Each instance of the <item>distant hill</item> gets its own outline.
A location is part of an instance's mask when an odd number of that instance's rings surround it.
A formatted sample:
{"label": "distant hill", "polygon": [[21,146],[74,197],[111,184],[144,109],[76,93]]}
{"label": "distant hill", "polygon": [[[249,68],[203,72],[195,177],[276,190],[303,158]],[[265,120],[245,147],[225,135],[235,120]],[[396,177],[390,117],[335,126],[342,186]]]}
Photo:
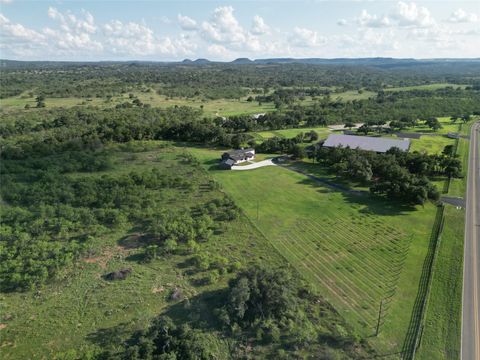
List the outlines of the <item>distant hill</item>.
{"label": "distant hill", "polygon": [[230,63],[235,64],[251,64],[255,61],[253,61],[248,58],[238,58],[234,60]]}
{"label": "distant hill", "polygon": [[195,60],[187,59],[180,61],[99,61],[95,62],[79,61],[23,61],[0,59],[0,68],[20,68],[35,67],[39,68],[48,67],[56,67],[72,65],[80,66],[121,64],[128,64],[132,66],[145,64],[152,65],[174,65],[178,64],[196,66],[217,64],[244,65],[255,64],[259,65],[272,64],[298,64],[321,65],[371,66],[369,67],[387,68],[417,66],[421,66],[433,64],[445,64],[445,65],[465,63],[471,63],[480,64],[480,58],[450,58],[428,59],[400,58],[390,58],[377,57],[373,58],[333,58],[329,59],[323,58],[276,58],[258,59],[252,60],[248,58],[238,58],[230,62],[212,61],[204,58],[200,58]]}

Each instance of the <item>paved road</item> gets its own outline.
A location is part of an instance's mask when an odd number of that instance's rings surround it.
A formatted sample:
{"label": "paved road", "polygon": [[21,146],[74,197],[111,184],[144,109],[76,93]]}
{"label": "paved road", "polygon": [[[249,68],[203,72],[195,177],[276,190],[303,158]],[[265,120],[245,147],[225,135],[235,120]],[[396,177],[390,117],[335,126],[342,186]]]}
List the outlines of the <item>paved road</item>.
{"label": "paved road", "polygon": [[466,199],[465,240],[464,257],[463,294],[462,321],[461,360],[480,360],[480,263],[480,186],[479,146],[478,139],[479,137],[480,123],[476,123],[472,127],[470,139],[470,153],[469,157]]}
{"label": "paved road", "polygon": [[441,196],[440,201],[454,206],[465,208],[466,206],[466,202],[463,198],[447,196]]}

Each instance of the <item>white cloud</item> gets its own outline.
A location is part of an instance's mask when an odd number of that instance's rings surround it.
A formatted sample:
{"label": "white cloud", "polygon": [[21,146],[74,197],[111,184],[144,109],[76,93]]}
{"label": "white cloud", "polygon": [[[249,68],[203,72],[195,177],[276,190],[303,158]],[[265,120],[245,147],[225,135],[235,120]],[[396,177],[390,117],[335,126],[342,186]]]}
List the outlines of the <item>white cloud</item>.
{"label": "white cloud", "polygon": [[218,43],[235,44],[238,46],[246,42],[246,33],[233,14],[234,9],[230,6],[222,6],[215,9],[210,21],[203,21],[201,28],[201,34],[204,39],[210,42]]}
{"label": "white cloud", "polygon": [[209,46],[208,46],[207,50],[209,55],[217,59],[228,60],[232,59],[234,56],[234,54],[222,45],[217,44],[213,44]]}
{"label": "white cloud", "polygon": [[[458,9],[449,16],[447,11],[442,24],[437,23],[427,8],[405,0],[397,3],[386,15],[372,12],[375,6],[366,7],[356,18],[340,19],[336,23],[344,28],[337,28],[337,34],[322,35],[318,28],[306,27],[300,23],[292,25],[291,30],[273,28],[267,25],[262,17],[255,15],[251,18],[251,23],[241,23],[236,17],[232,6],[220,6],[215,8],[207,19],[199,19],[180,14],[172,20],[157,16],[156,21],[178,24],[177,34],[162,35],[144,22],[111,20],[105,23],[97,23],[93,15],[84,10],[78,12],[60,11],[53,7],[48,8],[49,23],[43,28],[29,28],[0,15],[0,49],[4,57],[24,59],[138,59],[171,60],[186,57],[208,57],[212,59],[230,60],[237,57],[263,58],[268,57],[334,57],[349,56],[446,57],[451,56],[480,57],[478,47],[480,31],[474,22],[479,20],[477,15]],[[456,26],[444,22],[461,23],[472,23]]]}
{"label": "white cloud", "polygon": [[369,28],[360,28],[360,30],[352,35],[343,35],[335,36],[331,41],[331,46],[337,47],[336,50],[341,52],[343,56],[354,57],[395,56],[401,45],[398,39],[398,33],[392,28],[387,29]]}
{"label": "white cloud", "polygon": [[8,4],[12,3],[12,0],[0,0],[0,4]]}
{"label": "white cloud", "polygon": [[447,20],[448,22],[457,23],[471,23],[479,21],[479,18],[477,14],[473,13],[469,13],[464,10],[460,8],[453,12]]}
{"label": "white cloud", "polygon": [[304,47],[316,47],[325,43],[325,39],[318,35],[317,31],[312,30],[305,28],[299,27],[295,27],[291,36],[290,41],[293,46]]}
{"label": "white cloud", "polygon": [[[113,20],[103,26],[103,29],[106,36],[106,41],[109,45],[109,49],[114,53],[120,54],[143,55],[149,55],[155,53],[156,47],[153,30],[152,30],[144,25],[132,22],[124,23],[119,20]],[[170,48],[167,43],[164,48]]]}
{"label": "white cloud", "polygon": [[16,57],[22,58],[36,56],[34,55],[48,48],[46,36],[39,32],[26,27],[21,24],[12,22],[2,14],[0,14],[0,48],[2,53],[6,51]]}
{"label": "white cloud", "polygon": [[73,53],[77,51],[100,51],[103,49],[103,45],[98,41],[92,39],[88,33],[75,33],[55,30],[47,27],[42,32],[48,37],[50,45],[60,50],[66,51],[70,53]]}
{"label": "white cloud", "polygon": [[430,12],[427,8],[423,6],[419,6],[413,2],[408,3],[401,1],[397,3],[397,5],[392,15],[398,22],[398,26],[417,27],[427,27],[435,25],[435,21]]}
{"label": "white cloud", "polygon": [[268,33],[269,31],[269,26],[265,23],[263,18],[257,15],[255,15],[253,19],[252,32],[253,34],[258,35],[263,35]]}
{"label": "white cloud", "polygon": [[34,30],[27,28],[22,25],[17,23],[13,23],[6,17],[2,14],[0,14],[0,24],[1,34],[2,40],[11,41],[23,41],[35,43],[39,43],[45,41],[45,36],[38,32]]}
{"label": "white cloud", "polygon": [[198,28],[197,23],[195,20],[187,16],[184,16],[180,14],[178,14],[177,19],[180,26],[183,30],[190,31],[195,30]]}
{"label": "white cloud", "polygon": [[132,56],[163,55],[167,55],[171,56],[189,54],[194,47],[186,36],[181,36],[177,39],[172,39],[169,37],[157,38],[152,29],[143,24],[132,22],[124,23],[119,20],[113,20],[103,26],[104,33],[106,37],[105,41],[108,45],[108,48],[112,53]]}
{"label": "white cloud", "polygon": [[358,24],[362,26],[369,27],[379,28],[382,27],[387,27],[391,25],[391,23],[388,17],[386,16],[382,16],[380,17],[374,14],[373,15],[369,14],[364,8],[361,13],[359,17],[357,19]]}
{"label": "white cloud", "polygon": [[91,38],[97,31],[93,15],[87,11],[81,10],[81,16],[76,16],[69,11],[62,13],[53,7],[49,7],[47,13],[49,17],[59,23],[61,29],[53,29],[49,27],[44,28],[43,32],[49,41],[50,51],[56,49],[65,54],[73,54],[80,51],[88,51],[99,52],[103,50],[103,44],[99,41]]}
{"label": "white cloud", "polygon": [[63,14],[59,12],[56,8],[49,7],[48,12],[49,17],[60,22],[62,30],[69,32],[75,32],[80,33],[84,32],[92,34],[96,32],[97,28],[94,23],[94,19],[92,14],[84,10],[82,12],[84,19],[77,18],[76,16],[69,12]]}

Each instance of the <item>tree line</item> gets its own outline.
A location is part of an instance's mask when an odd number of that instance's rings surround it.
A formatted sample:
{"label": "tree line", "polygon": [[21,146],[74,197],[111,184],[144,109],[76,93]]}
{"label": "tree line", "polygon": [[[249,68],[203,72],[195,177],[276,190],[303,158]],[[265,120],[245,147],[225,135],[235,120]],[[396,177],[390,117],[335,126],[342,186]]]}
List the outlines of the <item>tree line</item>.
{"label": "tree line", "polygon": [[437,176],[459,177],[461,173],[461,161],[453,155],[451,148],[446,148],[442,155],[432,155],[416,152],[411,153],[402,151],[396,148],[392,148],[384,154],[350,148],[314,146],[309,151],[309,157],[315,158],[318,163],[323,165],[340,175],[368,185],[373,194],[383,195],[389,198],[412,204],[423,204],[429,199],[437,201],[440,195],[435,186],[429,181],[428,177]]}

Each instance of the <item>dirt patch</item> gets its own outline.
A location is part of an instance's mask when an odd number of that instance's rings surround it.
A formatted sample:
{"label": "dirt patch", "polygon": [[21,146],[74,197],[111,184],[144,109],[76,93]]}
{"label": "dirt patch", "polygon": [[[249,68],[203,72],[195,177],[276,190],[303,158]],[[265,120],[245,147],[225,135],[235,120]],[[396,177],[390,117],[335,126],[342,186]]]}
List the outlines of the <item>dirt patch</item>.
{"label": "dirt patch", "polygon": [[0,323],[0,330],[2,330],[6,328],[7,328],[7,324]]}
{"label": "dirt patch", "polygon": [[103,250],[101,254],[97,256],[92,256],[82,259],[83,263],[96,264],[102,269],[106,269],[109,261],[116,255],[128,256],[129,251],[122,246],[115,246],[113,247],[109,247]]}
{"label": "dirt patch", "polygon": [[152,293],[154,293],[154,294],[163,292],[165,290],[164,287],[160,286],[161,287],[156,287],[152,289]]}

